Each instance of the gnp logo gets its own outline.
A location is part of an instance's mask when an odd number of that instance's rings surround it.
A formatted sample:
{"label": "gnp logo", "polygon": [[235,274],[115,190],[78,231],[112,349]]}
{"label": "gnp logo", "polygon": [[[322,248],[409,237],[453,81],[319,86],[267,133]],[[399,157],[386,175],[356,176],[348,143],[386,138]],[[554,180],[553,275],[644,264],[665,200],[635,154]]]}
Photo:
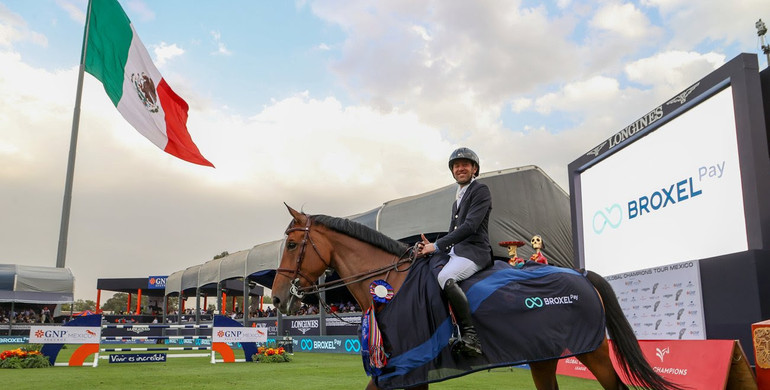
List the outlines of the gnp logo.
{"label": "gnp logo", "polygon": [[69,333],[65,330],[49,330],[43,331],[38,329],[35,333],[36,337],[40,337],[51,338],[55,339],[64,338],[67,333]]}
{"label": "gnp logo", "polygon": [[216,334],[220,337],[225,338],[241,338],[243,334],[243,331],[225,331],[221,330]]}

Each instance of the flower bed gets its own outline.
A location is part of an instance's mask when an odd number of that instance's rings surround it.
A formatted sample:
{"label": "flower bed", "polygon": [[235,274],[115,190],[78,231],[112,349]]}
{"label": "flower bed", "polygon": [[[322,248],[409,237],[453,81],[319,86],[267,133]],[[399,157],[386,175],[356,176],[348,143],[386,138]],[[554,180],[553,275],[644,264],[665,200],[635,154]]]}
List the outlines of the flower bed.
{"label": "flower bed", "polygon": [[283,347],[273,348],[259,347],[257,353],[253,357],[254,362],[271,363],[275,363],[290,362],[291,358],[289,354],[288,355]]}
{"label": "flower bed", "polygon": [[18,348],[13,350],[7,350],[0,353],[0,368],[37,368],[50,367],[50,363],[48,358],[40,353],[38,350],[30,350],[22,348]]}

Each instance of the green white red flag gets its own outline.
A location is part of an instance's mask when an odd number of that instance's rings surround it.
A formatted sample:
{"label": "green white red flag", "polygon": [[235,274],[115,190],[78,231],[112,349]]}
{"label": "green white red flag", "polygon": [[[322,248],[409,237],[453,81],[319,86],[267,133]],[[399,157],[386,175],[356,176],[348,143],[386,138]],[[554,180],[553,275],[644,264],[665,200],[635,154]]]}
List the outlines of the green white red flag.
{"label": "green white red flag", "polygon": [[187,129],[188,104],[172,90],[153,63],[148,52],[136,33],[133,26],[117,0],[91,0],[90,13],[88,20],[85,59],[85,70],[101,81],[107,94],[123,117],[139,132],[164,151],[186,161],[200,165],[213,166],[208,160],[204,158],[193,141]]}

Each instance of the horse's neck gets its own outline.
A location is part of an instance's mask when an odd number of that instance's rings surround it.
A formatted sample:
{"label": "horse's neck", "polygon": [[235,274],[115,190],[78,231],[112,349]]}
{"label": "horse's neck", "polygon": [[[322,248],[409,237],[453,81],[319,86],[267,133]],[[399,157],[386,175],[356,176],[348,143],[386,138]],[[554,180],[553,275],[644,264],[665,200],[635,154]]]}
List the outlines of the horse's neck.
{"label": "horse's neck", "polygon": [[[345,242],[339,240],[333,241],[334,250],[331,262],[341,279],[344,279],[361,275],[373,270],[382,268],[389,265],[394,265],[399,257],[363,242],[340,235]],[[372,297],[370,293],[370,284],[375,280],[384,280],[393,287],[394,294],[398,292],[406,277],[407,272],[398,272],[393,269],[371,276],[363,280],[347,285],[348,289],[354,297],[364,312],[372,305]],[[400,269],[407,268],[404,264]]]}

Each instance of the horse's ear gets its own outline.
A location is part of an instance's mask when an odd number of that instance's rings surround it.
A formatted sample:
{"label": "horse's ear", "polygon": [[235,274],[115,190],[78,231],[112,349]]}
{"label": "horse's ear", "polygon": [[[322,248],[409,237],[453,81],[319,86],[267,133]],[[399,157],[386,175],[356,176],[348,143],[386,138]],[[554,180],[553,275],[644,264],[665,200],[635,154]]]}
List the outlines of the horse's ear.
{"label": "horse's ear", "polygon": [[297,223],[301,224],[306,222],[306,220],[307,216],[303,213],[297,211],[292,208],[285,203],[284,204],[287,208],[289,212]]}

